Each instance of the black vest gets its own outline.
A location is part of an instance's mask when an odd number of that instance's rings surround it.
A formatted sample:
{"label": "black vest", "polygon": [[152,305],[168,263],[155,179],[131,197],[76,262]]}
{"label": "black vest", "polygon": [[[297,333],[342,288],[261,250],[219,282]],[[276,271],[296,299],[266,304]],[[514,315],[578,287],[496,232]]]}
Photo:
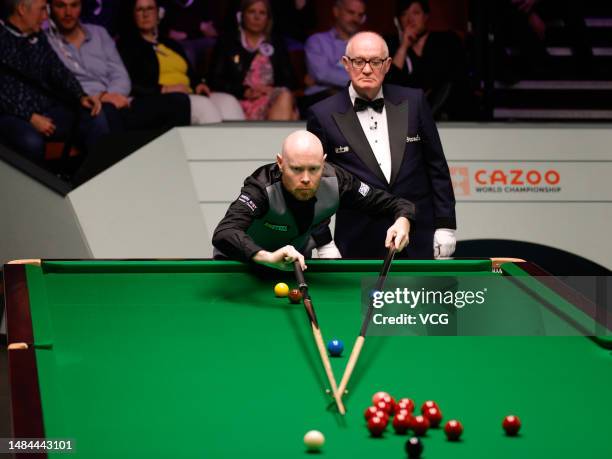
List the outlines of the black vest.
{"label": "black vest", "polygon": [[333,167],[325,164],[319,188],[316,194],[313,221],[305,233],[300,234],[294,217],[287,207],[283,193],[281,180],[266,187],[269,204],[268,212],[260,218],[254,221],[246,232],[255,242],[267,251],[274,251],[286,245],[292,245],[299,251],[307,255],[316,245],[311,236],[312,230],[321,223],[335,214],[339,205],[339,190],[338,181]]}

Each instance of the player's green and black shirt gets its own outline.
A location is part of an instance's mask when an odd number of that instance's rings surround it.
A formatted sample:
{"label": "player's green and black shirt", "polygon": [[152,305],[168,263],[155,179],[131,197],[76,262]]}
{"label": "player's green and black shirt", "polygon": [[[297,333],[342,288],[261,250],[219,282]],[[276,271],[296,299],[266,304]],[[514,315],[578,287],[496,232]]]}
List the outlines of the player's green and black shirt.
{"label": "player's green and black shirt", "polygon": [[[303,241],[305,236],[314,241],[314,247],[319,247],[331,241],[331,234],[328,228],[329,217],[313,223],[313,218],[322,219],[316,202],[326,201],[327,208],[334,207],[329,216],[339,207],[363,212],[370,216],[392,216],[396,219],[402,216],[413,220],[415,213],[415,208],[413,203],[366,184],[342,168],[326,163],[322,175],[322,185],[330,183],[334,186],[321,186],[314,197],[307,201],[298,201],[282,185],[280,168],[275,163],[262,166],[246,179],[238,197],[231,205],[214,232],[213,241],[215,248],[228,258],[245,261],[249,260],[260,250],[275,250],[291,242],[285,236],[288,231],[287,225],[264,222],[274,236],[274,242],[272,247],[269,240],[259,242],[256,235],[252,237],[254,226],[267,218],[272,210],[270,205],[271,191],[278,190],[282,193],[282,199],[275,199],[276,205],[280,202],[296,227],[294,232]],[[297,250],[312,250],[313,244],[300,247],[294,244]],[[274,209],[277,219],[279,214],[278,209]]]}

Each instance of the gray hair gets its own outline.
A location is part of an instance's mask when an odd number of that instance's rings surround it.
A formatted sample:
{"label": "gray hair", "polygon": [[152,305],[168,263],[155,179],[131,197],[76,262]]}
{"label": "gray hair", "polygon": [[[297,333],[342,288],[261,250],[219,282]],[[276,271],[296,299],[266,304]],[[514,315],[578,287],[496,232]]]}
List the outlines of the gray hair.
{"label": "gray hair", "polygon": [[4,0],[4,4],[6,12],[9,16],[15,13],[19,5],[24,4],[29,7],[33,2],[33,0]]}
{"label": "gray hair", "polygon": [[383,57],[389,57],[389,51],[387,43],[381,35],[375,32],[371,31],[363,31],[357,33],[349,39],[345,49],[345,56],[351,56],[351,53],[353,41],[361,37],[368,36],[379,38],[383,45],[383,49],[385,56]]}

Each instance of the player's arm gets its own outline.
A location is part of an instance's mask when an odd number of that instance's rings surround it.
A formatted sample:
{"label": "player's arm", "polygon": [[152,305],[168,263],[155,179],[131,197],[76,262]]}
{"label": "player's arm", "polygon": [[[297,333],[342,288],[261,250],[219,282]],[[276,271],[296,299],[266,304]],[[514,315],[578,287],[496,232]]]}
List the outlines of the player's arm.
{"label": "player's arm", "polygon": [[229,258],[242,261],[250,261],[254,255],[263,249],[246,233],[254,220],[267,212],[268,204],[265,194],[250,176],[245,181],[238,198],[231,204],[226,213],[215,229],[212,242],[216,248]]}
{"label": "player's arm", "polygon": [[361,211],[373,217],[380,216],[386,216],[396,218],[404,217],[409,220],[413,220],[415,216],[415,207],[412,202],[402,198],[397,197],[385,191],[373,187],[359,180],[356,176],[337,166],[334,166],[338,179],[340,199],[340,207]]}

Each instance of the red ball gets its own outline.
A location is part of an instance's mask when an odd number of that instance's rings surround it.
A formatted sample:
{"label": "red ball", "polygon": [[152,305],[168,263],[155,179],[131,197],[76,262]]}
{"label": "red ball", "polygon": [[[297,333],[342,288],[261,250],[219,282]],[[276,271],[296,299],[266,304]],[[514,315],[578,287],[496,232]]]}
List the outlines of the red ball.
{"label": "red ball", "polygon": [[415,405],[414,401],[408,398],[402,398],[397,401],[397,402],[395,406],[395,410],[398,411],[404,409],[412,413],[414,412]]}
{"label": "red ball", "polygon": [[372,436],[377,437],[381,436],[386,428],[387,427],[387,423],[384,419],[377,416],[372,416],[368,421],[367,425],[368,429]]}
{"label": "red ball", "polygon": [[298,289],[291,289],[288,295],[289,300],[290,302],[295,304],[299,303],[302,299],[302,294],[300,290]]}
{"label": "red ball", "polygon": [[410,429],[412,421],[412,417],[410,413],[404,410],[396,414],[393,420],[392,424],[394,429],[396,433],[402,435],[406,433],[408,429]]}
{"label": "red ball", "polygon": [[405,409],[400,409],[395,412],[396,417],[399,414],[409,415],[411,418],[413,413]]}
{"label": "red ball", "polygon": [[445,432],[447,437],[449,441],[457,441],[461,435],[463,431],[463,427],[461,423],[457,420],[449,420],[445,426]]}
{"label": "red ball", "polygon": [[435,401],[429,400],[425,402],[424,402],[422,406],[421,407],[421,413],[424,414],[428,409],[433,407],[438,408],[439,408],[438,404]]}
{"label": "red ball", "polygon": [[427,409],[423,415],[428,419],[431,425],[431,427],[436,428],[439,426],[441,421],[443,417],[441,411],[436,407],[432,407]]}
{"label": "red ball", "polygon": [[[386,392],[382,391],[378,391],[380,392],[375,393],[372,398],[372,404],[375,405],[376,405],[378,401],[385,399],[385,398],[391,398],[390,394]],[[387,400],[388,403],[388,399]]]}
{"label": "red ball", "polygon": [[391,415],[393,412],[393,405],[383,400],[379,400],[378,402],[373,405],[379,409],[379,410],[383,411],[388,414],[386,415]]}
{"label": "red ball", "polygon": [[502,426],[508,436],[513,436],[517,435],[521,427],[521,421],[517,416],[513,415],[507,415],[503,421]]}
{"label": "red ball", "polygon": [[376,415],[376,414],[379,410],[378,408],[374,406],[369,406],[364,412],[364,416],[366,421],[370,418]]}
{"label": "red ball", "polygon": [[422,436],[426,433],[430,426],[429,420],[425,417],[421,415],[418,415],[412,418],[411,427],[414,432],[416,436]]}

